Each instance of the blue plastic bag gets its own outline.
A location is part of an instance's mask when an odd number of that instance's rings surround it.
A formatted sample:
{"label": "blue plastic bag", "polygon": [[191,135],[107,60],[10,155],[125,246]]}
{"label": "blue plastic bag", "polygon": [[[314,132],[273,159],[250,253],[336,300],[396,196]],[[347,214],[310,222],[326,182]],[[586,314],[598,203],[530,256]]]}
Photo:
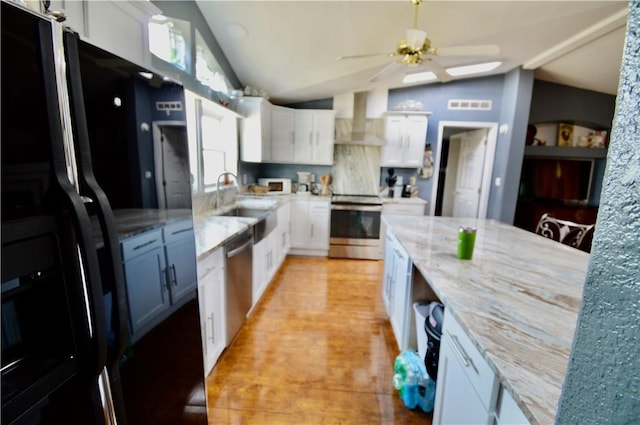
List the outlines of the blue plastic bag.
{"label": "blue plastic bag", "polygon": [[432,412],[434,408],[436,382],[428,376],[424,363],[416,352],[410,351],[405,351],[396,357],[394,364],[394,370],[393,385],[397,389],[402,400],[407,408],[414,409],[418,406],[425,412]]}

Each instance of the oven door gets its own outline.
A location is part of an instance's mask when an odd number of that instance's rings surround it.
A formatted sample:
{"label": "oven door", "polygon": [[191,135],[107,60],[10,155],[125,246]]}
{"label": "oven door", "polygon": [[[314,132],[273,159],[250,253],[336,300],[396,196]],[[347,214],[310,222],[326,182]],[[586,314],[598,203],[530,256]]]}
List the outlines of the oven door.
{"label": "oven door", "polygon": [[334,204],[331,208],[330,246],[329,257],[344,258],[377,259],[379,255],[381,212],[381,206],[375,205],[340,205]]}

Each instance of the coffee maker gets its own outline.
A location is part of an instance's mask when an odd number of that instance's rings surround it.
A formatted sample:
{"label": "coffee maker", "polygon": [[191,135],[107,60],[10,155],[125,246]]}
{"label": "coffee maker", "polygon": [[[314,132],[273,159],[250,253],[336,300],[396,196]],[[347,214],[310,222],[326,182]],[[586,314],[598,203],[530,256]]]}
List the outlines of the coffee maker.
{"label": "coffee maker", "polygon": [[298,181],[297,188],[297,193],[301,194],[310,193],[311,187],[312,182],[313,184],[314,177],[312,173],[308,172],[297,172]]}

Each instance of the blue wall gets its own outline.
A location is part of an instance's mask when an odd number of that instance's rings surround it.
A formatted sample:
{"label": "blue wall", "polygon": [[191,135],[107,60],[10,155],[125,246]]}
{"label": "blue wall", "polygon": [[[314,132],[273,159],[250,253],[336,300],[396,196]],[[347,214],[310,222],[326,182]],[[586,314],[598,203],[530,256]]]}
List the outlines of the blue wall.
{"label": "blue wall", "polygon": [[[127,126],[128,136],[130,140],[128,144],[129,152],[129,162],[131,181],[132,200],[133,206],[145,208],[157,208],[158,204],[155,178],[144,178],[145,171],[152,171],[152,176],[155,176],[154,154],[152,121],[186,121],[184,107],[182,111],[158,111],[156,107],[156,101],[181,101],[184,106],[184,93],[182,86],[170,84],[159,88],[150,87],[146,82],[135,80],[131,87],[131,94],[135,102],[134,114],[127,115]],[[140,124],[145,123],[149,125],[149,131],[142,131]]]}
{"label": "blue wall", "polygon": [[557,84],[543,81],[535,80],[531,102],[530,123],[563,121],[572,122],[590,127],[603,128],[607,129],[611,128],[615,107],[616,96]]}
{"label": "blue wall", "polygon": [[[424,110],[432,112],[429,119],[426,142],[432,145],[434,161],[437,156],[438,129],[440,121],[492,122],[509,125],[510,130],[507,135],[499,137],[497,142],[494,171],[494,178],[499,175],[505,184],[499,187],[493,186],[489,197],[488,217],[511,223],[515,208],[523,147],[512,152],[511,145],[524,145],[531,88],[532,72],[517,69],[505,75],[494,76],[456,81],[444,84],[434,84],[389,90],[388,109],[392,110],[396,104],[406,100],[420,101],[424,106]],[[470,111],[448,110],[449,99],[489,100],[493,103],[490,111]],[[435,201],[431,197],[433,178],[425,179],[419,178],[417,184],[420,197],[431,203]],[[521,160],[514,163],[513,157],[519,155]],[[397,174],[408,174],[402,171]],[[438,167],[435,163],[435,173]]]}
{"label": "blue wall", "polygon": [[499,186],[492,184],[488,204],[487,217],[497,219],[507,223],[513,223],[518,195],[523,155],[524,151],[526,132],[528,124],[534,73],[530,70],[526,71],[517,69],[505,75],[504,89],[500,109],[501,115],[500,124],[506,124],[510,130],[505,134],[499,134],[497,142],[493,168],[492,183],[499,176],[503,183]]}

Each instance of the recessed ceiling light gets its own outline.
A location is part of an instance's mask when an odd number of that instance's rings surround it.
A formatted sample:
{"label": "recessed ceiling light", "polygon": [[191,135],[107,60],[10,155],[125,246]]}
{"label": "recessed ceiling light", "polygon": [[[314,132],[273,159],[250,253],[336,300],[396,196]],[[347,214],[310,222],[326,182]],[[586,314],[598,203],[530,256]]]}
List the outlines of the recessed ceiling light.
{"label": "recessed ceiling light", "polygon": [[413,73],[405,75],[403,79],[403,83],[411,83],[429,81],[438,79],[437,77],[433,72],[429,71],[424,71],[426,72]]}
{"label": "recessed ceiling light", "polygon": [[152,79],[153,75],[153,73],[149,72],[145,72],[141,71],[140,73],[139,71],[139,75],[147,79]]}
{"label": "recessed ceiling light", "polygon": [[503,62],[497,61],[493,62],[490,62],[471,65],[457,67],[447,68],[446,71],[449,75],[455,76],[459,76],[478,73],[490,71],[500,66]]}
{"label": "recessed ceiling light", "polygon": [[228,34],[232,37],[236,39],[243,39],[247,37],[248,33],[247,29],[243,26],[237,23],[232,23],[227,25],[226,29]]}
{"label": "recessed ceiling light", "polygon": [[156,22],[164,22],[168,20],[168,19],[166,16],[159,14],[151,16],[151,20],[152,20]]}

